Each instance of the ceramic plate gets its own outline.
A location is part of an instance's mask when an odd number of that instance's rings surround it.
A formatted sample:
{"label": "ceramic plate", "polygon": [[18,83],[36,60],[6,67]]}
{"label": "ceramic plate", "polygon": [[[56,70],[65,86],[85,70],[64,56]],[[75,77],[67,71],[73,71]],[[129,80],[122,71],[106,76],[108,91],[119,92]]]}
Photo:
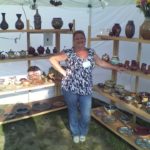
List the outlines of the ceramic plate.
{"label": "ceramic plate", "polygon": [[131,136],[133,133],[133,129],[129,127],[125,126],[121,127],[119,127],[118,130],[118,132],[122,134],[127,136]]}
{"label": "ceramic plate", "polygon": [[146,149],[150,149],[150,138],[146,138],[138,137],[135,141],[136,144],[141,147]]}

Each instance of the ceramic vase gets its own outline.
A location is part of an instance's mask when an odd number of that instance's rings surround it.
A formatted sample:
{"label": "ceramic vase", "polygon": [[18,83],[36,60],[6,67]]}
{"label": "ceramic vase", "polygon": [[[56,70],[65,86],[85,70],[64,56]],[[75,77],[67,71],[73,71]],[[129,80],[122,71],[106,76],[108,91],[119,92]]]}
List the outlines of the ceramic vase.
{"label": "ceramic vase", "polygon": [[4,30],[8,29],[8,23],[6,21],[5,16],[6,14],[5,13],[1,13],[2,15],[2,21],[0,25],[1,25],[1,29]]}
{"label": "ceramic vase", "polygon": [[120,35],[121,31],[121,27],[119,23],[115,23],[113,27],[112,28],[112,32],[113,36],[117,36],[118,37]]}
{"label": "ceramic vase", "polygon": [[16,29],[20,30],[24,28],[24,24],[22,20],[21,19],[21,15],[23,14],[16,14],[17,18],[18,18],[15,24]]}
{"label": "ceramic vase", "polygon": [[38,9],[36,9],[36,14],[34,16],[34,28],[37,29],[41,29],[41,17],[38,11]]}
{"label": "ceramic vase", "polygon": [[150,17],[146,17],[143,23],[140,28],[140,34],[142,38],[146,40],[150,40]]}
{"label": "ceramic vase", "polygon": [[135,32],[135,26],[133,21],[131,20],[130,19],[126,25],[125,29],[125,33],[127,38],[132,38],[134,36]]}
{"label": "ceramic vase", "polygon": [[52,25],[54,29],[61,29],[61,28],[63,25],[63,20],[60,18],[53,18],[52,21]]}

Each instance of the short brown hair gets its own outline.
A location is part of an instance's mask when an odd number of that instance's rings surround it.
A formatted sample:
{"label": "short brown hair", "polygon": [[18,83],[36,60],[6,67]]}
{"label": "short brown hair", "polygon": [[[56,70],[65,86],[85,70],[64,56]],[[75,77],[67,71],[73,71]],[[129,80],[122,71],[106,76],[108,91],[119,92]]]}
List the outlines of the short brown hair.
{"label": "short brown hair", "polygon": [[82,34],[86,39],[85,34],[83,30],[76,30],[73,34],[73,40],[77,33],[78,34]]}

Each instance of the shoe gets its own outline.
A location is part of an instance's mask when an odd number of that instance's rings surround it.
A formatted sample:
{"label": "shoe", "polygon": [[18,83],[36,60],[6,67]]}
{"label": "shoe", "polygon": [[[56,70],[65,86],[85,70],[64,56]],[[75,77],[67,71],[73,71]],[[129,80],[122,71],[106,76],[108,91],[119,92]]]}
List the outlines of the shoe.
{"label": "shoe", "polygon": [[75,143],[79,143],[80,139],[79,136],[74,136],[73,139],[74,144]]}
{"label": "shoe", "polygon": [[80,142],[85,142],[86,138],[85,136],[80,136],[79,140],[80,138]]}

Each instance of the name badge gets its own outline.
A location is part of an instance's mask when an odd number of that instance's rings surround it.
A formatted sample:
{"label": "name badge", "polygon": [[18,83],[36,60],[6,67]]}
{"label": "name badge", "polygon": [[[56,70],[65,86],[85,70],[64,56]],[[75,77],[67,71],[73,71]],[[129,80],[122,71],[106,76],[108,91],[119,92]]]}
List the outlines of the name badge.
{"label": "name badge", "polygon": [[91,65],[90,61],[84,61],[83,63],[83,67],[86,68],[90,67]]}

